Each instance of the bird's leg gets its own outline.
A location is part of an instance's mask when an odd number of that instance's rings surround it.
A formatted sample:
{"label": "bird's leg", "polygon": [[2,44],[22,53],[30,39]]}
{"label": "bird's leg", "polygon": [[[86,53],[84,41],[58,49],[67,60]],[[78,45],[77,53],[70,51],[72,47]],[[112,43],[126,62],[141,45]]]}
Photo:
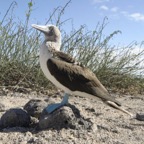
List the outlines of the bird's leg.
{"label": "bird's leg", "polygon": [[63,99],[61,103],[57,103],[48,105],[46,108],[46,110],[49,114],[58,109],[67,104],[68,104],[68,100],[69,96],[67,93],[65,93]]}

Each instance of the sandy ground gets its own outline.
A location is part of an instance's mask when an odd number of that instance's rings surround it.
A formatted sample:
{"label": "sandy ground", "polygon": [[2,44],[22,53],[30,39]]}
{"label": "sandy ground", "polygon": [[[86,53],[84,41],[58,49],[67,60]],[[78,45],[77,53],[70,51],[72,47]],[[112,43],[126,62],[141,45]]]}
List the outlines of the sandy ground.
{"label": "sandy ground", "polygon": [[[144,121],[139,121],[135,119],[131,119],[128,115],[110,107],[104,104],[103,102],[85,98],[78,97],[72,96],[74,97],[70,97],[69,103],[76,106],[79,110],[81,114],[85,119],[89,119],[93,124],[92,129],[62,129],[58,130],[50,129],[45,130],[37,131],[32,128],[17,127],[11,128],[6,128],[0,131],[0,144],[30,144],[28,143],[37,144],[144,144]],[[7,93],[0,92],[0,96],[1,100],[0,103],[6,107],[1,108],[0,116],[5,112],[4,109],[7,110],[10,108],[23,107],[29,100],[34,99],[45,99],[49,97],[48,95],[44,94],[39,94],[35,92],[25,93],[27,94],[15,92],[5,92]],[[137,113],[144,113],[144,95],[137,95],[133,96],[127,95],[120,96],[115,94],[117,100],[119,100],[127,110],[135,114]],[[57,96],[51,98],[56,102],[61,101],[61,96]]]}

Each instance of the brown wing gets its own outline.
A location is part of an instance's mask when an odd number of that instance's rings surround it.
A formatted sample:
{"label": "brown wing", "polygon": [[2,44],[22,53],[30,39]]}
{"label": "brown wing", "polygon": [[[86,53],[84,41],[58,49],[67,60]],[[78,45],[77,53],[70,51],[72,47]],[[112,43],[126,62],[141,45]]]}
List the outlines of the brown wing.
{"label": "brown wing", "polygon": [[71,56],[70,55],[60,51],[56,51],[55,50],[54,55],[63,60],[70,63],[74,63],[75,61],[75,59]]}
{"label": "brown wing", "polygon": [[114,98],[110,96],[108,92],[105,88],[100,82],[97,78],[94,73],[92,73],[89,69],[68,63],[61,60],[56,59],[52,58],[47,61],[47,66],[51,74],[63,85],[67,87],[72,91],[78,91],[85,92],[98,97],[105,101],[112,101],[119,105],[120,105],[120,103],[114,99]]}
{"label": "brown wing", "polygon": [[72,63],[77,65],[84,66],[79,62],[78,62],[70,55],[60,51],[54,51],[53,55],[54,53],[54,57],[56,57],[60,59],[69,63]]}

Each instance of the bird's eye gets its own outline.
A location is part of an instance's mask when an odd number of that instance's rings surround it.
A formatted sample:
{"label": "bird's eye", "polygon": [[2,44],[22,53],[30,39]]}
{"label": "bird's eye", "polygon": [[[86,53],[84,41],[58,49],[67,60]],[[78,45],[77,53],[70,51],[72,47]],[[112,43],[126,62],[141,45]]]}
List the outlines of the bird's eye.
{"label": "bird's eye", "polygon": [[54,34],[54,31],[52,27],[51,28],[50,26],[48,35],[51,36]]}

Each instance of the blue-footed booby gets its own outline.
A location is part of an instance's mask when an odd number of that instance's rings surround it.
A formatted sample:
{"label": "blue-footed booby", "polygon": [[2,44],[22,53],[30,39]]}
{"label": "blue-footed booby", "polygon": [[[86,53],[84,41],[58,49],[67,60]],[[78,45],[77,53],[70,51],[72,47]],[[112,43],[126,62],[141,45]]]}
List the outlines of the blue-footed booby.
{"label": "blue-footed booby", "polygon": [[111,106],[120,110],[130,115],[130,116],[134,116],[133,115],[121,107],[121,105],[115,98],[111,96],[104,86],[103,86],[94,73],[87,68],[80,64],[73,58],[71,56],[64,53],[60,51],[61,43],[61,35],[60,31],[57,26],[51,25],[43,25],[45,26],[33,24],[32,27],[44,33],[45,37],[45,39],[40,49],[40,65],[43,72],[48,79],[57,87],[61,89],[65,92],[65,95],[61,103],[58,103],[50,105],[46,108],[47,112],[50,113],[68,103],[68,98],[69,94],[76,95],[89,98],[99,98],[104,102]]}

